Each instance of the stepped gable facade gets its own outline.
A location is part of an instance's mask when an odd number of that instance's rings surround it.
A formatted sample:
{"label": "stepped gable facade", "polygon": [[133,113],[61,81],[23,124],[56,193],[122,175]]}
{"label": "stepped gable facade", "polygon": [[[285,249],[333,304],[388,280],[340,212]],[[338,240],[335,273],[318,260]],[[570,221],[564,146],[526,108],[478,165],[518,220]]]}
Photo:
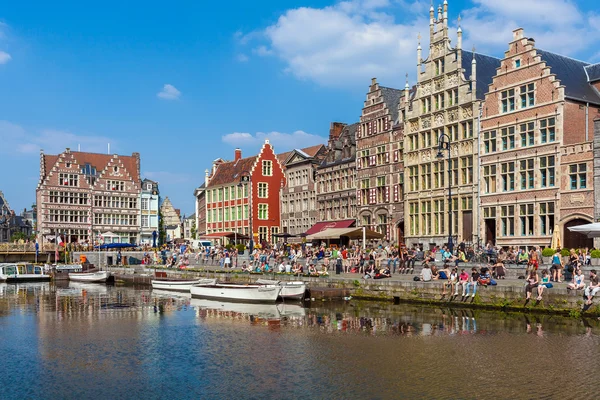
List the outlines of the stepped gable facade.
{"label": "stepped gable facade", "polygon": [[139,201],[141,189],[140,170],[140,153],[134,153],[130,156],[104,154],[83,152],[73,152],[69,148],[57,155],[40,154],[40,177],[36,192],[38,230],[40,234],[39,240],[40,244],[53,240],[59,235],[64,242],[94,243],[97,239],[99,234],[111,232],[111,237],[104,237],[104,241],[117,242],[138,243],[140,231],[139,213],[140,215]]}
{"label": "stepped gable facade", "polygon": [[359,127],[356,132],[356,184],[357,224],[384,234],[386,240],[396,243],[403,243],[404,219],[403,188],[403,153],[402,149],[404,128],[404,109],[400,113],[410,95],[407,85],[404,91],[380,86],[373,77],[362,111]]}
{"label": "stepped gable facade", "polygon": [[593,241],[569,231],[567,227],[594,221],[594,159],[593,155],[594,119],[599,117],[600,93],[593,83],[594,71],[599,67],[536,48],[534,39],[524,37],[523,28],[513,31],[513,38],[486,95],[481,120],[481,205],[483,212],[482,236],[485,240],[502,246],[550,246],[554,229],[558,229],[563,247],[593,247]]}
{"label": "stepped gable facade", "polygon": [[[451,209],[453,239],[454,243],[479,241],[479,230],[476,226],[479,220],[478,199],[479,188],[477,184],[479,180],[477,167],[479,148],[476,132],[481,101],[500,63],[498,59],[462,49],[462,28],[457,28],[457,46],[452,48],[448,33],[448,4],[438,7],[436,19],[434,7],[430,7],[430,45],[428,57],[423,61],[420,43],[417,48],[417,84],[415,93],[405,107],[404,142],[405,236],[407,245],[418,244],[426,248],[447,243],[450,230],[449,214]],[[439,137],[450,138],[450,162],[447,151],[441,152],[442,159],[437,157],[439,150]],[[448,199],[448,183],[452,186],[452,204]]]}
{"label": "stepped gable facade", "polygon": [[[297,235],[305,232],[318,221],[318,213],[316,202],[316,182],[315,177],[317,168],[322,162],[326,148],[323,144],[321,144],[301,149],[295,149],[284,154],[280,159],[285,171],[287,185],[281,188],[281,209],[282,231],[290,234]],[[301,242],[301,237],[291,238],[287,242]]]}
{"label": "stepped gable facade", "polygon": [[351,220],[356,220],[356,133],[359,128],[359,122],[349,125],[338,122],[332,122],[330,128],[329,138],[323,160],[316,170],[318,222]]}

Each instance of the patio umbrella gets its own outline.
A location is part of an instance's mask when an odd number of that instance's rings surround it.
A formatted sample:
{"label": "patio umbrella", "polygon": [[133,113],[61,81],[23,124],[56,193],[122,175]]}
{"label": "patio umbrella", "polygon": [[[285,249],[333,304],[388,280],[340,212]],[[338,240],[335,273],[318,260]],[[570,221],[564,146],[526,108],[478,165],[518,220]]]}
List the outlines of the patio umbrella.
{"label": "patio umbrella", "polygon": [[597,223],[593,223],[569,227],[568,228],[570,231],[587,235],[588,238],[600,237],[600,222],[595,222]]}
{"label": "patio umbrella", "polygon": [[561,248],[560,230],[558,225],[555,225],[553,232],[550,248],[555,249]]}

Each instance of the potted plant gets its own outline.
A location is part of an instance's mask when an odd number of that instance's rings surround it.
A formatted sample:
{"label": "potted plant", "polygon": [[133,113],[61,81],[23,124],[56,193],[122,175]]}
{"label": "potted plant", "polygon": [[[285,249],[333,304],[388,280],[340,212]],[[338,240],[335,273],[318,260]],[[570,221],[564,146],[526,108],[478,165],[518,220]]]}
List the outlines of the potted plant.
{"label": "potted plant", "polygon": [[568,265],[569,263],[570,250],[566,248],[563,248],[561,251],[561,255],[563,262],[564,265]]}
{"label": "potted plant", "polygon": [[591,260],[591,264],[595,266],[599,266],[600,264],[600,250],[592,250],[590,254]]}
{"label": "potted plant", "polygon": [[542,256],[543,264],[548,265],[550,265],[552,262],[552,258],[556,251],[554,249],[550,248],[544,248],[542,251]]}

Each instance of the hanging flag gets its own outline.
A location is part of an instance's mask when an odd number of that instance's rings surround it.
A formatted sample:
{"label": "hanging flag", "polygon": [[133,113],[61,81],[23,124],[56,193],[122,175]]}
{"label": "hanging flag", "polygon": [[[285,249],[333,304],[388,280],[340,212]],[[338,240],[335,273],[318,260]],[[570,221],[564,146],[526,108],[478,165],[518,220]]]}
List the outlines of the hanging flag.
{"label": "hanging flag", "polygon": [[39,242],[38,244],[37,239],[35,243],[35,248],[36,258],[36,260],[39,255]]}

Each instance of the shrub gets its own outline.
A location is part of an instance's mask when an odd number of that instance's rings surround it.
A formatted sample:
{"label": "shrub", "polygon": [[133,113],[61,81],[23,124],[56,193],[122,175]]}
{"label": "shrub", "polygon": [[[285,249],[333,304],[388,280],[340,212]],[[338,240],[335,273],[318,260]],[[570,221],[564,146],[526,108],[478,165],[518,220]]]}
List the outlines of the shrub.
{"label": "shrub", "polygon": [[561,251],[561,256],[565,257],[570,255],[570,250],[565,248],[564,247]]}
{"label": "shrub", "polygon": [[600,258],[600,250],[592,250],[590,254],[591,258]]}
{"label": "shrub", "polygon": [[555,250],[551,248],[544,248],[542,251],[542,256],[545,257],[551,257],[555,254]]}
{"label": "shrub", "polygon": [[242,244],[237,244],[236,247],[237,248],[239,255],[244,254],[244,252],[246,248],[246,246]]}

